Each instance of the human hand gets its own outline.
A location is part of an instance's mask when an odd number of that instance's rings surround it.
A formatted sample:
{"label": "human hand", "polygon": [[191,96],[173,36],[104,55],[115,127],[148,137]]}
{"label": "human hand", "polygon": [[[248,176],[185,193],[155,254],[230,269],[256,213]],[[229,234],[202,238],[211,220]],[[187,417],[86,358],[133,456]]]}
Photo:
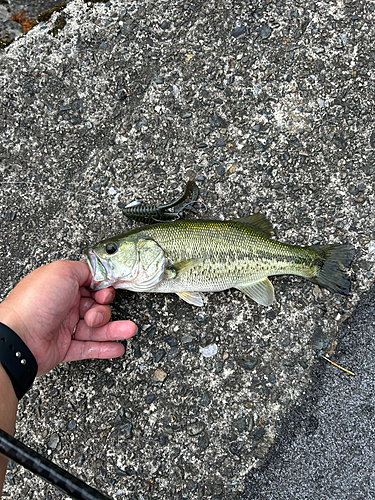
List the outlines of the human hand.
{"label": "human hand", "polygon": [[111,358],[121,356],[124,352],[124,345],[112,341],[127,339],[136,333],[137,327],[133,322],[127,320],[110,322],[111,310],[109,304],[114,299],[115,293],[113,288],[104,289],[97,292],[91,292],[86,288],[91,282],[91,274],[87,263],[71,261],[57,261],[34,270],[23,279],[0,305],[0,321],[15,331],[33,353],[38,365],[38,376],[47,373],[59,363],[92,358]]}

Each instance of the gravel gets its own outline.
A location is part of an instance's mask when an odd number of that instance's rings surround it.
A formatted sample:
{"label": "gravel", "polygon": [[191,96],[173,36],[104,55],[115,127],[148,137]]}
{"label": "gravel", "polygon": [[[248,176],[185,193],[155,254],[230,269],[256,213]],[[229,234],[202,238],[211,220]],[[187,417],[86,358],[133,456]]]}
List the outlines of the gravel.
{"label": "gravel", "polygon": [[[181,194],[187,179],[195,179],[200,189],[199,217],[233,219],[252,213],[263,213],[270,219],[280,240],[301,245],[350,241],[356,248],[350,297],[335,296],[297,277],[272,277],[277,301],[269,308],[262,308],[235,290],[206,295],[204,308],[194,308],[173,295],[118,292],[113,308],[113,319],[133,318],[139,328],[136,338],[128,343],[125,356],[117,360],[94,360],[62,365],[36,382],[19,406],[16,436],[113,498],[234,499],[243,492],[245,478],[253,468],[261,466],[280,431],[280,421],[304,397],[322,350],[334,350],[337,330],[374,282],[375,238],[374,189],[374,5],[366,0],[304,3],[294,0],[282,2],[165,2],[129,2],[86,3],[76,0],[0,52],[0,153],[1,297],[5,296],[22,277],[37,266],[59,258],[79,259],[82,249],[104,237],[135,227],[123,216],[120,206],[136,199],[149,203],[167,202]],[[2,496],[18,499],[37,497],[63,499],[63,495],[19,467],[11,465]],[[200,351],[216,344],[217,353],[205,358]]]}

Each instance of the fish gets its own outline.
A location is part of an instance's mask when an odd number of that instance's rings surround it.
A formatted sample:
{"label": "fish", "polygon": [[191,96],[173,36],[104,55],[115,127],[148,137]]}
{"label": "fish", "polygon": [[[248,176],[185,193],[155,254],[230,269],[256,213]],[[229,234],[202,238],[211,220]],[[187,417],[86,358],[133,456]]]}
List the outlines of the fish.
{"label": "fish", "polygon": [[91,290],[99,290],[110,286],[137,292],[174,293],[189,304],[202,307],[204,303],[201,292],[218,292],[231,288],[236,288],[260,305],[269,306],[274,302],[274,288],[268,276],[288,274],[300,276],[335,293],[347,295],[350,289],[350,280],[346,272],[354,257],[354,247],[350,244],[316,245],[302,247],[281,242],[272,238],[274,234],[271,223],[261,213],[242,218],[225,221],[196,219],[167,222],[140,227],[114,237],[103,240],[84,251],[83,260],[89,265],[92,276]]}

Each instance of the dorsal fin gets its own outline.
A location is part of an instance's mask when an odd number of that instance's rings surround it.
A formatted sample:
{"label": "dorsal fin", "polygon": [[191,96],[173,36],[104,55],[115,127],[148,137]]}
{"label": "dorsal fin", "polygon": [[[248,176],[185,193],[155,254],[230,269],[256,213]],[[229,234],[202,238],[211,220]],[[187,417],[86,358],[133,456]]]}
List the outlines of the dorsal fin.
{"label": "dorsal fin", "polygon": [[253,229],[262,233],[269,237],[273,236],[275,234],[272,226],[270,222],[264,215],[260,214],[251,215],[241,218],[237,219],[233,219],[234,222],[239,222],[249,226]]}

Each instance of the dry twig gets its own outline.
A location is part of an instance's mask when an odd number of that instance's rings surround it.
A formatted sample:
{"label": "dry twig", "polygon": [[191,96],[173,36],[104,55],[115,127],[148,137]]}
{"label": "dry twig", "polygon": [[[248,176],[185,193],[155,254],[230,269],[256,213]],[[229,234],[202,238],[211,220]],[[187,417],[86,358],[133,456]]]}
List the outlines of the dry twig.
{"label": "dry twig", "polygon": [[328,358],[324,356],[321,357],[330,363],[334,366],[349,374],[353,376],[355,376],[356,375],[352,372],[335,363]]}

